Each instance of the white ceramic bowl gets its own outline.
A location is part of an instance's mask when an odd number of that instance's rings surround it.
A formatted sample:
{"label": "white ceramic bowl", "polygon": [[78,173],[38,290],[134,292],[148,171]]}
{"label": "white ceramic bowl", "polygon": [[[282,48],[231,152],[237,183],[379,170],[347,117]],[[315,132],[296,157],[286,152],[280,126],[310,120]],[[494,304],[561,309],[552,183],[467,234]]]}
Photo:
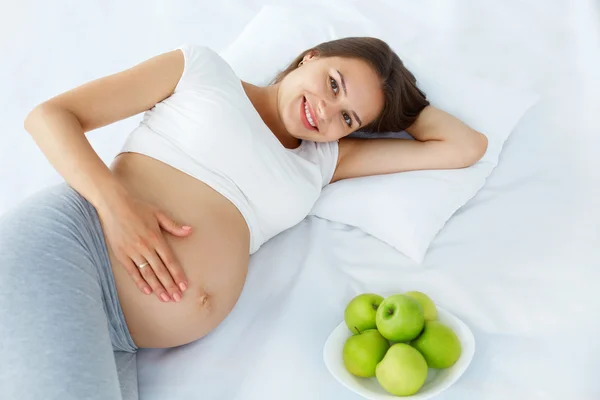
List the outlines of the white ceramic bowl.
{"label": "white ceramic bowl", "polygon": [[329,371],[342,385],[369,400],[387,400],[401,398],[405,399],[418,400],[430,399],[447,389],[465,372],[473,357],[475,349],[475,339],[470,329],[458,318],[449,312],[443,309],[436,304],[439,321],[452,328],[460,340],[462,348],[461,356],[452,367],[445,369],[429,369],[426,381],[420,390],[414,395],[401,397],[392,395],[384,390],[375,378],[363,378],[354,376],[347,371],[343,363],[342,353],[345,342],[352,334],[343,321],[335,328],[328,338],[324,346],[324,361]]}

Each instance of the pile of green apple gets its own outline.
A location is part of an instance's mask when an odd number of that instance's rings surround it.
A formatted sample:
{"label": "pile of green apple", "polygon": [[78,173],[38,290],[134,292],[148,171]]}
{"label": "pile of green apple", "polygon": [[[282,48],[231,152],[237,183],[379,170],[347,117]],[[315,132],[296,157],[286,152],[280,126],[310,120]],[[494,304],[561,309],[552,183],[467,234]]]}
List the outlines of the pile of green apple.
{"label": "pile of green apple", "polygon": [[346,340],[343,350],[343,361],[346,369],[355,376],[367,378],[375,377],[381,386],[392,395],[407,396],[417,393],[425,382],[429,368],[441,369],[451,367],[459,359],[461,352],[461,343],[453,330],[437,320],[437,308],[429,296],[421,292],[413,291],[400,294],[395,294],[385,298],[375,293],[363,293],[353,298],[348,304],[344,313],[344,320],[353,335]]}

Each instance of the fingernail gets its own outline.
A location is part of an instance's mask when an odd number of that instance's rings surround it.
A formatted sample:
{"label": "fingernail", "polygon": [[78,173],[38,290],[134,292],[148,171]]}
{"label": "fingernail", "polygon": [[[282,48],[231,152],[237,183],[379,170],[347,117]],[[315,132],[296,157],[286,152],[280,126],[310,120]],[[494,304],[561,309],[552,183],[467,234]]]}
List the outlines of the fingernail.
{"label": "fingernail", "polygon": [[193,229],[189,226],[183,226],[182,229],[187,230]]}
{"label": "fingernail", "polygon": [[166,293],[162,293],[164,294],[161,294],[161,299],[166,302],[167,302],[171,299],[169,297]]}
{"label": "fingernail", "polygon": [[187,285],[183,282],[182,281],[179,285],[179,287],[182,291],[183,292],[187,289]]}
{"label": "fingernail", "polygon": [[176,302],[179,302],[181,300],[181,296],[177,293],[175,293],[174,292],[173,297]]}
{"label": "fingernail", "polygon": [[151,292],[150,288],[149,287],[145,287],[143,290],[145,294],[149,295]]}

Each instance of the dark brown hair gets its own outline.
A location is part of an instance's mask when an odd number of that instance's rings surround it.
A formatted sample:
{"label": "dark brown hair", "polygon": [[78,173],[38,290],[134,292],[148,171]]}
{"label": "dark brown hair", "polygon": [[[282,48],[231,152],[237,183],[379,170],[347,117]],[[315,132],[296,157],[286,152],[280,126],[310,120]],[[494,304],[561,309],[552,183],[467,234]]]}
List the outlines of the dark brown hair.
{"label": "dark brown hair", "polygon": [[320,57],[338,57],[362,59],[372,66],[380,78],[384,95],[384,106],[380,115],[370,124],[359,130],[363,132],[396,132],[406,129],[415,121],[418,115],[429,103],[424,92],[417,87],[415,77],[404,65],[399,57],[386,42],[377,38],[369,37],[349,37],[322,43],[301,53],[288,67],[277,75],[271,84],[279,83],[292,71],[297,68],[299,64],[307,53],[311,52]]}

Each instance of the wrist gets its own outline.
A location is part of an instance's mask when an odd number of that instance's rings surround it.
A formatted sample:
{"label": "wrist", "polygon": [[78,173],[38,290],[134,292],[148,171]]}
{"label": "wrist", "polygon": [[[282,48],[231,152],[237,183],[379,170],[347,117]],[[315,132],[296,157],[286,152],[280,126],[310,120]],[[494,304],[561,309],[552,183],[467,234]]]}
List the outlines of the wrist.
{"label": "wrist", "polygon": [[106,211],[113,210],[130,195],[126,188],[116,180],[113,180],[97,186],[99,188],[95,195],[90,202],[97,209],[99,213],[103,213]]}

